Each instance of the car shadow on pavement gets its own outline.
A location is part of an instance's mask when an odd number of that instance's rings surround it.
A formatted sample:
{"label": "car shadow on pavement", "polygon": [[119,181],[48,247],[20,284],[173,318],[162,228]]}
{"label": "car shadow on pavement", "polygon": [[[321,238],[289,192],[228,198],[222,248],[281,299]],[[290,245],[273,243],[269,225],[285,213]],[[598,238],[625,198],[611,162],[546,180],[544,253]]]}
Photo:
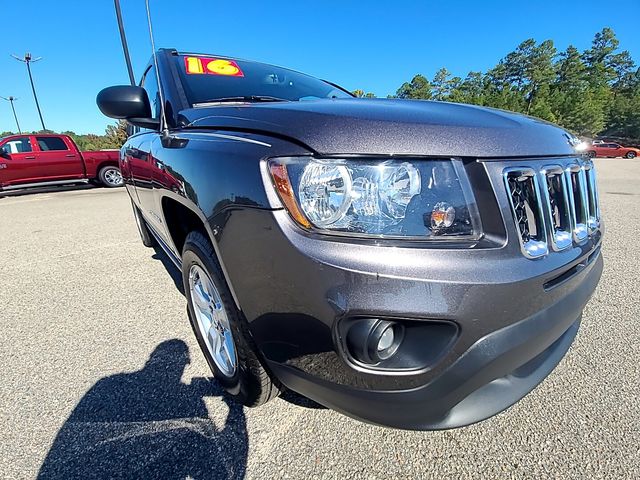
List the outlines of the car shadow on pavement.
{"label": "car shadow on pavement", "polygon": [[[156,347],[141,370],[130,373],[120,373],[100,379],[80,401],[60,430],[40,470],[38,479],[128,478],[161,479],[240,479],[245,476],[248,454],[248,436],[243,408],[226,395],[216,383],[205,378],[193,378],[190,384],[181,383],[181,377],[190,360],[188,347],[182,340],[174,339],[163,342]],[[224,425],[217,425],[210,417],[203,398],[213,396],[221,397],[229,408]]]}

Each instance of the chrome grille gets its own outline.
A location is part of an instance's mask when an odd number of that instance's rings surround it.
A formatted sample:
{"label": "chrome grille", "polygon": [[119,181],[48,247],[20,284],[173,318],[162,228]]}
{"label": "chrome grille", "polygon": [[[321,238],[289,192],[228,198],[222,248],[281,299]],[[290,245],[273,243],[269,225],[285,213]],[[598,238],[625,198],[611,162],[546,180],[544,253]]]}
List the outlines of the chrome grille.
{"label": "chrome grille", "polygon": [[588,218],[587,222],[589,233],[593,233],[600,228],[600,218],[599,197],[597,187],[597,181],[595,168],[593,166],[591,162],[583,166],[586,178],[587,201],[588,211]]}
{"label": "chrome grille", "polygon": [[588,205],[586,187],[586,179],[584,170],[579,164],[571,164],[566,169],[567,187],[569,195],[572,214],[573,240],[579,243],[586,239],[588,235],[587,223],[588,219]]}
{"label": "chrome grille", "polygon": [[569,247],[572,243],[572,228],[570,204],[566,186],[564,171],[562,167],[558,165],[543,167],[542,174],[544,179],[543,194],[544,203],[547,207],[547,213],[550,220],[550,232],[551,246],[555,251],[559,251]]}
{"label": "chrome grille", "polygon": [[504,179],[522,250],[525,256],[536,259],[549,253],[549,247],[556,252],[568,248],[574,243],[580,244],[600,228],[600,214],[595,169],[590,161],[579,162],[575,162],[562,166],[558,164],[548,165],[538,171],[529,167],[509,168],[504,170]]}
{"label": "chrome grille", "polygon": [[515,221],[518,228],[523,253],[530,258],[540,257],[547,253],[546,233],[537,177],[535,171],[529,168],[506,169],[504,176]]}

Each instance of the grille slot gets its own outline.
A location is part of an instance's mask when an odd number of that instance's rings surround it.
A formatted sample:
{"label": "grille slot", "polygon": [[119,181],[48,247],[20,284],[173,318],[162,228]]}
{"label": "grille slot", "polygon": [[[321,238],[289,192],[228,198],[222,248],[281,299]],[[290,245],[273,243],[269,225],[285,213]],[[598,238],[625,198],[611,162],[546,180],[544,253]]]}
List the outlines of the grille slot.
{"label": "grille slot", "polygon": [[590,234],[600,228],[600,221],[599,198],[597,187],[597,181],[595,169],[593,166],[592,162],[588,162],[583,167],[586,179],[586,187],[588,214],[587,224]]}
{"label": "grille slot", "polygon": [[586,177],[584,169],[578,164],[571,164],[566,169],[565,173],[567,181],[567,188],[571,210],[573,237],[575,242],[580,243],[588,238],[588,232],[587,223],[589,215],[588,208]]}
{"label": "grille slot", "polygon": [[572,244],[572,232],[571,213],[569,199],[566,187],[565,172],[559,165],[554,165],[543,168],[542,172],[542,176],[544,180],[543,191],[543,199],[547,208],[547,212],[550,229],[550,233],[552,248],[557,251],[567,248]]}
{"label": "grille slot", "polygon": [[529,168],[507,169],[504,174],[505,183],[508,191],[510,204],[512,209],[520,237],[520,242],[524,255],[530,258],[536,258],[548,254],[544,216],[541,207],[541,202],[536,174],[534,170]]}

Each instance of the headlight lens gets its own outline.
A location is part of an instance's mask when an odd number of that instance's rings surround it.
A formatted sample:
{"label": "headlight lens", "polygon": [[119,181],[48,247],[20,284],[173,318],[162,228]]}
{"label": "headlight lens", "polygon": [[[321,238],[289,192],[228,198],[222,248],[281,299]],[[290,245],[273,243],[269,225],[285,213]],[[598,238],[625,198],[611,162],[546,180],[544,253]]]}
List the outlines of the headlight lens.
{"label": "headlight lens", "polygon": [[307,157],[273,159],[268,163],[275,187],[289,213],[302,227],[315,229],[328,233],[371,236],[478,239],[480,234],[480,222],[474,198],[460,160],[386,160],[316,159]]}
{"label": "headlight lens", "polygon": [[310,163],[304,169],[299,184],[298,193],[302,209],[311,222],[319,227],[329,226],[341,219],[350,207],[351,201],[352,182],[347,167],[340,165],[331,165],[316,163]]}

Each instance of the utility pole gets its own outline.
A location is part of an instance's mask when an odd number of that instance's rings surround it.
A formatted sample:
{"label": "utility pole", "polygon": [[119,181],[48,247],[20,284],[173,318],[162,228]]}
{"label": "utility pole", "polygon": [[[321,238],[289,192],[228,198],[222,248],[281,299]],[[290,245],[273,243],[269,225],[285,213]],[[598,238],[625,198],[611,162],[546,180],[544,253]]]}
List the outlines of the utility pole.
{"label": "utility pole", "polygon": [[22,133],[20,127],[15,109],[14,105],[14,101],[18,100],[17,99],[17,98],[12,96],[6,97],[4,97],[0,96],[3,99],[10,102],[16,124],[18,129],[18,133],[20,134]]}
{"label": "utility pole", "polygon": [[31,53],[27,52],[23,58],[19,57],[15,55],[12,55],[13,58],[26,64],[29,78],[34,98],[40,119],[43,130],[46,130],[38,100],[32,76],[30,65],[32,62],[36,62],[42,59],[42,57],[32,58]]}
{"label": "utility pole", "polygon": [[135,80],[127,42],[123,23],[121,9],[119,0],[114,0],[114,4],[120,35],[123,50],[126,64],[131,85],[136,85]]}

